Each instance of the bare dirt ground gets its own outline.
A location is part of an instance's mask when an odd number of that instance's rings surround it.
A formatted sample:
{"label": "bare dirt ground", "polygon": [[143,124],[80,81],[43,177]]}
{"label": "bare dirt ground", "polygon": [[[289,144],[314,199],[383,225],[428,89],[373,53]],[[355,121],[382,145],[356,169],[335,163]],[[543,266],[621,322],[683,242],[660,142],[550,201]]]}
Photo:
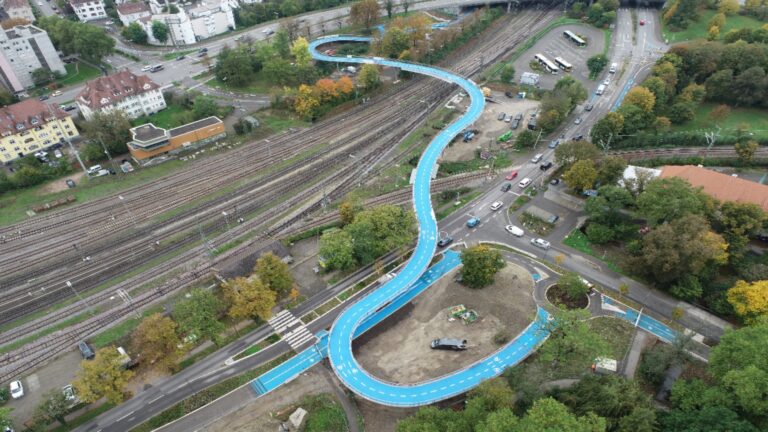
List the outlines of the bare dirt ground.
{"label": "bare dirt ground", "polygon": [[45,195],[63,191],[68,189],[66,182],[67,179],[73,179],[77,185],[84,179],[85,173],[79,170],[74,173],[70,175],[50,181],[39,189],[38,194],[41,195]]}
{"label": "bare dirt ground", "polygon": [[[489,355],[500,347],[493,342],[493,336],[503,328],[513,338],[534,320],[535,304],[532,296],[533,284],[530,274],[521,267],[509,263],[497,275],[494,285],[478,290],[469,289],[453,281],[455,272],[441,279],[425,293],[354,342],[356,357],[362,366],[372,374],[386,380],[399,383],[414,383],[438,377],[471,364]],[[432,340],[441,337],[453,337],[468,340],[469,349],[461,352],[432,350],[429,345]],[[460,320],[448,321],[448,308],[460,304],[477,311],[479,318],[476,322],[466,325]]]}
{"label": "bare dirt ground", "polygon": [[274,413],[287,409],[307,395],[326,393],[333,394],[333,389],[319,369],[322,365],[316,365],[292,381],[282,386],[276,390],[249,403],[243,407],[227,414],[220,418],[214,423],[201,430],[208,432],[240,432],[263,431],[277,431],[281,422],[273,417]]}
{"label": "bare dirt ground", "polygon": [[[449,161],[455,161],[470,160],[475,158],[475,151],[479,148],[498,148],[497,138],[508,131],[511,123],[497,120],[501,112],[513,116],[517,114],[523,114],[524,120],[515,132],[515,136],[526,127],[527,121],[531,118],[530,115],[538,109],[540,102],[528,99],[507,98],[503,93],[494,91],[492,93],[493,99],[498,103],[488,103],[482,115],[475,124],[479,132],[472,141],[465,143],[459,137],[443,152],[443,159]],[[514,136],[510,142],[514,142]]]}

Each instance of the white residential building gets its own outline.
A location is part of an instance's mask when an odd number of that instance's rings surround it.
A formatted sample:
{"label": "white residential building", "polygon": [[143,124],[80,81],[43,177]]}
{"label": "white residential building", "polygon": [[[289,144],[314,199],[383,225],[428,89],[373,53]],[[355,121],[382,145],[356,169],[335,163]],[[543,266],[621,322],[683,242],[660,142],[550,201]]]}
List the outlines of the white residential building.
{"label": "white residential building", "polygon": [[107,18],[103,0],[69,0],[72,7],[79,20],[83,22]]}
{"label": "white residential building", "polygon": [[[155,13],[149,17],[142,17],[138,21],[145,29],[149,37],[149,44],[162,45],[152,34],[152,21],[159,21],[165,23],[169,29],[169,37],[165,45],[186,45],[193,44],[205,39],[236,29],[232,4],[229,0],[219,0],[217,1],[203,1],[193,8],[187,10],[180,8],[178,13]],[[153,2],[149,4],[154,13],[158,5]]]}
{"label": "white residential building", "polygon": [[9,18],[19,18],[27,20],[31,23],[36,20],[28,0],[0,0],[0,5],[5,11]]}
{"label": "white residential building", "polygon": [[0,30],[0,79],[3,85],[13,92],[19,92],[34,85],[31,72],[41,68],[57,72],[66,75],[66,69],[51,42],[47,32],[32,25],[24,26],[18,26],[8,30]]}
{"label": "white residential building", "polygon": [[151,16],[151,11],[149,6],[142,2],[133,2],[129,3],[124,3],[116,5],[118,16],[125,27],[136,21],[142,18]]}
{"label": "white residential building", "polygon": [[95,112],[110,112],[116,109],[124,111],[129,118],[135,118],[145,115],[150,115],[167,107],[159,86],[146,75],[137,75],[125,70],[115,74],[93,80],[87,82],[84,88],[77,96],[75,101],[84,117],[89,120]]}

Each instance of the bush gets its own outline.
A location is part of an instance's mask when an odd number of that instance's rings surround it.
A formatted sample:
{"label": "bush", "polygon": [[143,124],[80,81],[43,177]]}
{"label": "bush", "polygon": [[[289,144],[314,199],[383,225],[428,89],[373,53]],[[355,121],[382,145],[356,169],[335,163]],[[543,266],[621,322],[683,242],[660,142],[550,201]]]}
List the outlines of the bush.
{"label": "bush", "polygon": [[511,336],[509,332],[505,329],[500,329],[493,337],[493,342],[498,345],[503,345],[509,342],[511,338]]}
{"label": "bush", "polygon": [[641,376],[648,382],[656,386],[661,385],[667,370],[670,365],[672,356],[671,353],[671,348],[666,345],[661,344],[655,346],[647,351],[643,352],[638,369]]}
{"label": "bush", "polygon": [[615,236],[615,232],[609,227],[605,225],[597,223],[590,223],[586,229],[586,234],[590,242],[597,244],[604,244],[614,240]]}
{"label": "bush", "polygon": [[10,392],[8,388],[4,386],[0,389],[0,405],[3,405],[9,401],[10,397]]}

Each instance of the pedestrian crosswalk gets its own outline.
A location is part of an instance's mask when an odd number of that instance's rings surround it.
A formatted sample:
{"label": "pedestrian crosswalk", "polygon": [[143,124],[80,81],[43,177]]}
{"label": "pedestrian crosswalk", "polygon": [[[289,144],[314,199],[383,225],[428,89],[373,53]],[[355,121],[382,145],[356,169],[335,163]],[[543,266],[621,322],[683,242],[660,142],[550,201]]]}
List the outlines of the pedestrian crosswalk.
{"label": "pedestrian crosswalk", "polygon": [[283,310],[269,320],[268,322],[278,335],[284,340],[296,351],[310,343],[315,343],[317,339],[304,325],[301,321],[297,318],[288,310]]}

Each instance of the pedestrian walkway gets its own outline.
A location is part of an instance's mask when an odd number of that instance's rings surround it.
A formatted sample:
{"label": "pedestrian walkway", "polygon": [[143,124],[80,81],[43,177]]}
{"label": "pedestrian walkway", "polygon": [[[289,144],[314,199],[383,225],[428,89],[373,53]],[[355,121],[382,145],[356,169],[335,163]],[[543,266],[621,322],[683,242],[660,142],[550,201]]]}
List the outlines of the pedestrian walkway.
{"label": "pedestrian walkway", "polygon": [[315,336],[309,332],[302,322],[288,310],[283,310],[268,321],[269,325],[273,328],[278,335],[289,344],[294,351],[298,352],[303,347],[309,344],[313,344],[318,341]]}

